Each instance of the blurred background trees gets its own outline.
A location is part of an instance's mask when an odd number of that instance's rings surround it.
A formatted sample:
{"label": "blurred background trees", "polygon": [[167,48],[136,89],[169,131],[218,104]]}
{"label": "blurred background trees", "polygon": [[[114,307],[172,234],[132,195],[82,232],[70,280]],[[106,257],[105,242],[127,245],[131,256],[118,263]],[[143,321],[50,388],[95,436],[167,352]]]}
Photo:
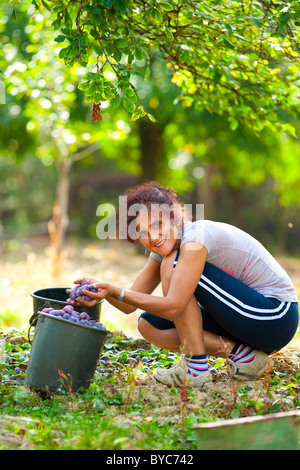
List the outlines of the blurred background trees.
{"label": "blurred background trees", "polygon": [[[109,100],[101,102],[101,121],[94,121],[91,115],[91,102],[86,102],[87,90],[81,89],[87,73],[85,64],[75,60],[67,66],[58,57],[63,45],[55,39],[62,33],[54,30],[51,14],[45,10],[43,14],[30,3],[15,5],[15,19],[11,4],[0,6],[0,70],[4,73],[5,103],[0,105],[0,233],[4,248],[13,249],[13,241],[21,236],[50,235],[54,259],[58,261],[65,237],[96,238],[97,205],[107,202],[118,205],[118,196],[128,187],[146,179],[156,179],[178,191],[186,203],[205,203],[205,217],[235,224],[257,237],[273,251],[277,249],[290,254],[299,255],[300,149],[298,137],[299,125],[296,95],[294,107],[288,97],[296,93],[300,70],[291,40],[285,60],[285,75],[279,76],[275,62],[283,60],[281,51],[265,69],[263,61],[255,70],[262,77],[252,77],[260,88],[266,74],[272,78],[272,93],[276,93],[273,104],[266,95],[267,82],[256,104],[262,110],[250,118],[246,102],[234,103],[231,86],[243,94],[242,82],[247,78],[231,75],[229,88],[228,76],[219,75],[232,50],[236,53],[233,72],[246,73],[247,60],[237,55],[238,45],[228,23],[225,29],[228,36],[222,38],[218,63],[215,51],[211,59],[215,69],[212,93],[221,83],[228,92],[223,110],[211,108],[216,99],[211,96],[205,82],[187,83],[191,76],[174,67],[178,58],[172,49],[173,60],[167,61],[158,50],[147,51],[147,57],[140,52],[133,66],[142,72],[134,77],[134,83],[144,107],[153,119],[143,118],[137,119],[123,106],[110,106]],[[150,38],[159,28],[159,19],[153,11],[148,15]],[[180,60],[191,68],[196,59],[183,47]],[[291,16],[284,24],[284,10],[275,15],[281,25],[278,31],[280,40]],[[202,96],[203,106],[199,106],[199,92],[189,94],[183,82],[190,88],[196,85],[206,93]],[[172,42],[179,30],[179,25],[165,30],[164,35]],[[210,64],[198,61],[202,75]],[[284,106],[279,106],[280,85],[285,87],[282,91]],[[105,79],[113,81],[112,72],[106,69]],[[170,3],[165,3],[165,12],[169,11]],[[101,2],[107,5],[121,2]],[[146,81],[143,71],[148,69]],[[191,32],[186,31],[186,41]]]}

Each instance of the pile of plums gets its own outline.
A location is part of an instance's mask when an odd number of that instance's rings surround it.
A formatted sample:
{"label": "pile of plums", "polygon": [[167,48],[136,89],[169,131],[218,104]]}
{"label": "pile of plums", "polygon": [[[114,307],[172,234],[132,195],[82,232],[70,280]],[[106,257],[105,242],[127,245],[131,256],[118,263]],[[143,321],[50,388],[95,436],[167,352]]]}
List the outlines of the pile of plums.
{"label": "pile of plums", "polygon": [[107,330],[101,323],[96,320],[91,319],[87,312],[80,312],[82,313],[77,312],[72,305],[67,305],[61,309],[57,309],[50,307],[41,309],[41,312],[44,313],[49,314],[58,318],[62,318],[69,321],[83,325],[94,327],[103,330]]}
{"label": "pile of plums", "polygon": [[85,281],[81,281],[80,284],[71,289],[69,293],[69,298],[73,301],[74,301],[79,297],[86,301],[90,302],[93,299],[87,295],[82,292],[84,290],[92,292],[97,292],[97,289],[93,288],[93,286]]}

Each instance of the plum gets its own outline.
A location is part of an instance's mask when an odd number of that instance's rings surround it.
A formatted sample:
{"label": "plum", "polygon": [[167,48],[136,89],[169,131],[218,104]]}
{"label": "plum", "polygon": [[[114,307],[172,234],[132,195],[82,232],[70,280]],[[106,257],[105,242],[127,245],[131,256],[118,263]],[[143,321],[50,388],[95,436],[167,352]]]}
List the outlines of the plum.
{"label": "plum", "polygon": [[60,316],[60,310],[53,310],[49,313],[51,313],[51,315],[56,316]]}
{"label": "plum", "polygon": [[42,312],[47,313],[49,313],[53,311],[55,309],[52,307],[48,307],[50,308],[44,308],[43,307]]}
{"label": "plum", "polygon": [[81,320],[85,320],[89,321],[90,319],[90,317],[87,312],[83,311],[85,312],[81,312],[79,316]]}
{"label": "plum", "polygon": [[72,305],[68,305],[64,307],[63,310],[66,314],[72,314],[74,310],[74,307]]}
{"label": "plum", "polygon": [[70,321],[77,323],[79,322],[79,318],[73,315],[72,315],[69,320]]}
{"label": "plum", "polygon": [[[93,327],[105,331],[106,329],[104,325],[98,321],[90,318],[90,315],[84,311],[80,313],[76,311],[72,305],[67,305],[62,309],[46,308],[42,309],[42,312],[51,315],[55,316],[57,318],[62,318],[69,321],[83,325]],[[115,352],[112,349],[111,352]]]}
{"label": "plum", "polygon": [[109,356],[105,355],[101,357],[100,360],[105,362],[106,361],[107,361],[111,358]]}
{"label": "plum", "polygon": [[135,358],[129,357],[127,362],[130,363],[134,364],[138,364],[138,362]]}
{"label": "plum", "polygon": [[97,289],[93,288],[93,286],[85,281],[81,281],[80,284],[71,289],[69,293],[69,298],[74,301],[79,297],[86,301],[90,302],[93,299],[81,291],[86,290],[92,292],[97,292]]}

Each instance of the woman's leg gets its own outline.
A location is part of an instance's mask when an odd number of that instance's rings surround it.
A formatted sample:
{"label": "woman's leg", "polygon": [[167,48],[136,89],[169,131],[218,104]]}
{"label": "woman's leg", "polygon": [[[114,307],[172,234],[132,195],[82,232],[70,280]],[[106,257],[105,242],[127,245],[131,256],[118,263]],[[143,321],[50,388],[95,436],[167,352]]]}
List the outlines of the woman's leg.
{"label": "woman's leg", "polygon": [[299,318],[298,307],[296,303],[286,302],[266,297],[232,276],[207,262],[194,294],[200,304],[216,324],[220,325],[223,331],[229,332],[229,337],[243,344],[270,354],[281,349],[292,339],[297,329]]}
{"label": "woman's leg", "polygon": [[158,347],[174,352],[181,352],[181,345],[179,336],[175,326],[170,327],[172,328],[162,329],[153,325],[149,317],[151,314],[146,313],[142,314],[138,321],[138,329],[141,335],[148,341],[152,344]]}
{"label": "woman's leg", "polygon": [[[160,321],[153,321],[153,315],[146,312],[138,319],[138,330],[145,339],[156,346],[174,352],[182,352],[181,341],[175,325],[165,328],[160,328]],[[236,342],[223,336],[204,330],[203,332],[206,355],[216,357],[227,358],[231,352]],[[201,311],[198,306],[199,311],[198,312],[201,316]]]}
{"label": "woman's leg", "polygon": [[[205,354],[205,348],[202,324],[202,318],[196,298],[193,295],[187,306],[176,319],[174,322],[179,339],[182,352],[188,355],[200,355]],[[160,270],[163,295],[166,296],[168,292],[173,270],[174,261],[178,251],[174,251],[169,256],[165,257],[161,265],[161,272]]]}
{"label": "woman's leg", "polygon": [[[143,337],[156,346],[176,352],[183,352],[189,355],[197,355],[206,354],[214,356],[227,358],[229,354],[234,346],[235,342],[221,335],[208,331],[203,331],[202,316],[200,307],[195,297],[193,296],[186,308],[176,320],[175,325],[174,323],[149,313],[142,314],[139,320],[138,328]],[[165,259],[161,267],[161,276],[163,295],[167,294],[173,270],[173,265],[177,252],[174,252]]]}

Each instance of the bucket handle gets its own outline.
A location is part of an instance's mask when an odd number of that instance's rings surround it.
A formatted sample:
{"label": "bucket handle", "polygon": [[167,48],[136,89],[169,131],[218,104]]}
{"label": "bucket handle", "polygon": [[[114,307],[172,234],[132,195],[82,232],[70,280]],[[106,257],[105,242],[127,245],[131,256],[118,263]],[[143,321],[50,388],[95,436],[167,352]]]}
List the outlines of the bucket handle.
{"label": "bucket handle", "polygon": [[47,307],[48,303],[46,302],[34,312],[32,316],[31,316],[29,321],[30,325],[28,331],[28,341],[31,346],[32,343],[30,337],[30,332],[32,327],[36,327],[35,326],[38,320],[39,314],[39,313],[43,308]]}

